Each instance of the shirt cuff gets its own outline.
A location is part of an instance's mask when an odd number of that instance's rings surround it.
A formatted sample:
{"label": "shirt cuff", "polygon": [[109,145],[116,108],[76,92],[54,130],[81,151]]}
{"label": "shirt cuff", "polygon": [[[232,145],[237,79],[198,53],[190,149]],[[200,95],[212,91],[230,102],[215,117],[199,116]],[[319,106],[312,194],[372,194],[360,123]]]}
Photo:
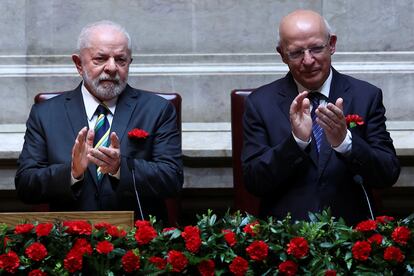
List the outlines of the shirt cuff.
{"label": "shirt cuff", "polygon": [[292,134],[295,140],[299,147],[303,150],[305,150],[305,149],[311,142],[311,137],[308,142],[306,142],[296,137],[292,131]]}
{"label": "shirt cuff", "polygon": [[108,173],[109,175],[110,176],[115,178],[119,180],[120,178],[120,167],[119,167],[117,172],[114,174]]}
{"label": "shirt cuff", "polygon": [[350,153],[352,149],[352,135],[349,129],[347,130],[347,134],[344,140],[340,145],[336,147],[332,147],[335,151],[344,155],[346,155]]}
{"label": "shirt cuff", "polygon": [[71,172],[71,186],[77,183],[78,182],[82,181],[84,179],[84,175],[82,173],[82,176],[78,179],[74,178],[73,174]]}

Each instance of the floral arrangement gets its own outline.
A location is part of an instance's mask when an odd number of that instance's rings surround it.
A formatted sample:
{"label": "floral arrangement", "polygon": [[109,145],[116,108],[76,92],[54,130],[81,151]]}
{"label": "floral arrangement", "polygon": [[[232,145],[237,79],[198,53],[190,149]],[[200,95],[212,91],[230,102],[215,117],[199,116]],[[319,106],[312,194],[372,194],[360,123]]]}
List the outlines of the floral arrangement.
{"label": "floral arrangement", "polygon": [[150,134],[146,131],[142,129],[136,128],[135,128],[128,132],[128,137],[131,139],[144,139],[148,137],[149,135]]}
{"label": "floral arrangement", "polygon": [[197,225],[173,228],[159,228],[153,217],[148,221],[136,221],[134,228],[127,231],[104,222],[93,225],[85,221],[67,221],[60,223],[25,223],[12,228],[2,225],[0,229],[1,244],[0,259],[0,273],[28,275],[138,275],[178,274],[197,275],[317,275],[400,275],[413,273],[414,259],[414,215],[401,221],[387,216],[378,217],[374,220],[363,221],[353,228],[346,225],[341,219],[336,221],[327,209],[320,214],[310,214],[310,221],[301,221],[293,222],[289,216],[279,222],[271,218],[261,220],[249,215],[243,215],[239,212],[225,215],[221,220],[210,211],[206,214],[197,217]]}
{"label": "floral arrangement", "polygon": [[360,116],[356,114],[350,114],[345,117],[346,123],[348,127],[349,128],[353,128],[359,125],[363,125],[364,123],[363,118]]}

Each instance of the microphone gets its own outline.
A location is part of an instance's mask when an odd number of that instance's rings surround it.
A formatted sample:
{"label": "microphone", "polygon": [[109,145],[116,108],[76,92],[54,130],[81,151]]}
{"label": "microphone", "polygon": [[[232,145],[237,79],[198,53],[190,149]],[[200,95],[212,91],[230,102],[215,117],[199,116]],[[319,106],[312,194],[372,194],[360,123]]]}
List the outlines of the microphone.
{"label": "microphone", "polygon": [[353,179],[356,183],[360,184],[361,187],[364,193],[368,206],[372,220],[375,220],[371,206],[370,201],[365,188],[363,184],[363,178],[359,175],[355,175],[353,178]]}
{"label": "microphone", "polygon": [[142,209],[138,192],[136,185],[135,172],[134,166],[134,162],[132,158],[131,157],[127,157],[127,165],[132,174],[133,184],[134,189],[137,202],[139,213],[140,211],[141,219],[144,220],[144,215]]}

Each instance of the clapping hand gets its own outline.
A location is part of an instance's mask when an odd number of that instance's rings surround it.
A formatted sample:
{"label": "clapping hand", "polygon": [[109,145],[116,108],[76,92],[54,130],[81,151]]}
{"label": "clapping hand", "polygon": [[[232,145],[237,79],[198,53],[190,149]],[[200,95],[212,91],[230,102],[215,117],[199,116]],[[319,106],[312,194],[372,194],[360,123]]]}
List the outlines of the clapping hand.
{"label": "clapping hand", "polygon": [[308,98],[307,98],[309,92],[305,91],[296,96],[290,107],[289,113],[292,131],[295,136],[301,140],[306,142],[310,140],[311,135],[312,131],[312,119],[310,113],[310,102]]}

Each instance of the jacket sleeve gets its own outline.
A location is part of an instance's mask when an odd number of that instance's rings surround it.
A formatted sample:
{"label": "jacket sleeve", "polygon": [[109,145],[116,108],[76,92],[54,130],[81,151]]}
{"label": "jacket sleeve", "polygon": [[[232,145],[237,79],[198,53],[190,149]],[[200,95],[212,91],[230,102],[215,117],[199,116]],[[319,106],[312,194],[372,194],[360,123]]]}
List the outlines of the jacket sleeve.
{"label": "jacket sleeve", "polygon": [[[298,176],[297,172],[302,170],[311,165],[311,160],[307,152],[300,149],[291,133],[291,129],[288,123],[277,122],[276,119],[272,122],[273,124],[284,125],[283,127],[277,127],[278,131],[272,132],[272,136],[277,132],[277,143],[271,144],[269,136],[270,127],[266,125],[261,115],[256,108],[253,102],[248,96],[245,105],[245,111],[243,121],[244,139],[242,157],[242,162],[245,184],[247,189],[252,193],[258,196],[265,196],[279,189],[285,189],[291,180]],[[273,114],[275,118],[285,118],[281,114]]]}
{"label": "jacket sleeve", "polygon": [[40,113],[38,109],[39,105],[34,105],[31,110],[29,117],[26,124],[26,129],[23,148],[18,160],[18,169],[15,178],[15,184],[18,195],[21,200],[26,203],[40,203],[54,201],[65,201],[72,200],[74,196],[71,186],[71,166],[70,162],[63,162],[59,164],[50,164],[48,157],[47,141],[42,124]]}
{"label": "jacket sleeve", "polygon": [[342,157],[346,160],[347,165],[354,175],[362,177],[363,183],[369,186],[377,188],[392,186],[398,179],[400,172],[400,166],[391,137],[387,131],[385,123],[386,119],[385,114],[385,108],[382,102],[382,93],[379,88],[369,108],[366,118],[364,118],[365,131],[363,136],[357,134],[357,130],[351,129],[352,135],[352,150],[350,156]]}

